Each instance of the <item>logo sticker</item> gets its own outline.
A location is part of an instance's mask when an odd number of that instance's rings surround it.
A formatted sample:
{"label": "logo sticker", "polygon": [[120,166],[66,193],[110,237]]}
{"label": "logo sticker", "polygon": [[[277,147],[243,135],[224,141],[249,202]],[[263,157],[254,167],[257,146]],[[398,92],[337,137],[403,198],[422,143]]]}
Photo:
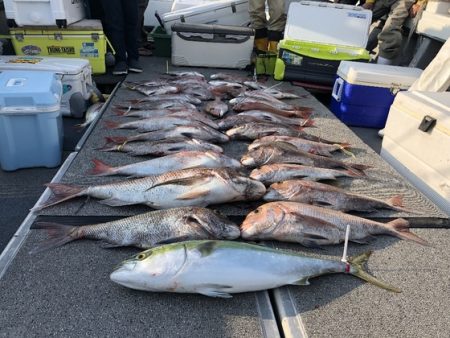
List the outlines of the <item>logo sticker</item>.
{"label": "logo sticker", "polygon": [[99,52],[97,48],[95,48],[95,43],[93,42],[83,42],[82,45],[82,47],[80,51],[80,57],[89,58],[98,58],[99,56]]}
{"label": "logo sticker", "polygon": [[361,13],[359,13],[350,12],[346,14],[350,17],[351,17],[359,19],[366,19],[368,15]]}
{"label": "logo sticker", "polygon": [[42,58],[28,57],[20,57],[12,59],[11,59],[6,63],[15,64],[37,64],[43,60]]}
{"label": "logo sticker", "polygon": [[47,50],[49,55],[54,55],[63,54],[74,55],[75,53],[75,48],[72,46],[47,46]]}
{"label": "logo sticker", "polygon": [[41,49],[37,46],[33,45],[28,45],[21,48],[22,52],[26,55],[39,55],[41,53]]}

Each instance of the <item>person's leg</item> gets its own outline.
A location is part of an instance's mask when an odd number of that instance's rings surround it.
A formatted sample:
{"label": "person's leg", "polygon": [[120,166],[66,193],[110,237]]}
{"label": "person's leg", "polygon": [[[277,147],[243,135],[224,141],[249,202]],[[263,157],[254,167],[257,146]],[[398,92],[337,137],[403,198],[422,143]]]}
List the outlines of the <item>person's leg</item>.
{"label": "person's leg", "polygon": [[122,4],[124,20],[125,24],[124,25],[126,34],[125,35],[125,41],[127,56],[127,61],[129,70],[135,72],[142,72],[142,68],[139,63],[139,54],[138,50],[139,46],[139,29],[140,27],[138,17],[138,0],[121,0]]}
{"label": "person's leg", "polygon": [[259,50],[266,51],[268,42],[267,37],[267,23],[265,11],[265,0],[249,0],[249,13],[251,25],[252,28],[255,29],[255,47]]}
{"label": "person's leg", "polygon": [[278,42],[283,38],[283,34],[285,27],[286,23],[285,4],[285,0],[268,0],[269,13],[268,34],[268,50],[272,52],[277,52]]}
{"label": "person's leg", "polygon": [[[394,59],[399,55],[401,51],[402,35],[401,30],[404,23],[409,14],[409,10],[415,1],[416,0],[397,0],[392,5],[391,10],[384,26],[381,32],[378,36],[379,44],[379,58],[385,63],[391,64]],[[390,60],[385,62],[384,60]]]}
{"label": "person's leg", "polygon": [[147,42],[147,33],[144,28],[144,15],[149,3],[149,0],[139,0],[138,9],[139,30],[139,41],[141,45]]}

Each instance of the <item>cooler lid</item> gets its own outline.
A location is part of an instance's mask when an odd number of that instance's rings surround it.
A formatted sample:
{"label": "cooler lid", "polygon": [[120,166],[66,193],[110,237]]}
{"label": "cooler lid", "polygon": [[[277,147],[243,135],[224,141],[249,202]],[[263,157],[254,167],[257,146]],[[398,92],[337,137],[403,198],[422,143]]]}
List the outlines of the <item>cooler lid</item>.
{"label": "cooler lid", "polygon": [[414,81],[418,79],[422,72],[422,70],[418,68],[383,65],[372,63],[366,63],[347,61],[342,61],[336,74],[348,83],[353,84],[387,88],[396,87],[400,89],[408,89]]}
{"label": "cooler lid", "polygon": [[393,103],[393,104],[397,109],[406,113],[413,117],[420,122],[426,116],[436,119],[436,123],[435,128],[450,136],[450,92],[427,92],[406,91],[398,93]]}
{"label": "cooler lid", "polygon": [[359,47],[366,47],[372,16],[372,12],[361,7],[313,1],[301,1],[299,2],[292,2],[289,7],[284,36],[285,39],[301,40],[315,42],[319,43]]}
{"label": "cooler lid", "polygon": [[225,25],[197,24],[180,23],[176,23],[171,26],[172,32],[184,32],[195,33],[218,34],[241,35],[250,36],[254,36],[254,31],[252,28],[246,27],[233,26]]}
{"label": "cooler lid", "polygon": [[0,71],[9,70],[47,71],[64,75],[76,75],[82,73],[85,68],[89,66],[89,61],[85,59],[71,58],[37,57],[39,56],[1,56],[0,57]]}
{"label": "cooler lid", "polygon": [[12,71],[8,70],[0,73],[0,114],[11,113],[17,114],[35,112],[51,112],[59,110],[62,91],[62,86],[61,82],[54,73],[48,72]]}

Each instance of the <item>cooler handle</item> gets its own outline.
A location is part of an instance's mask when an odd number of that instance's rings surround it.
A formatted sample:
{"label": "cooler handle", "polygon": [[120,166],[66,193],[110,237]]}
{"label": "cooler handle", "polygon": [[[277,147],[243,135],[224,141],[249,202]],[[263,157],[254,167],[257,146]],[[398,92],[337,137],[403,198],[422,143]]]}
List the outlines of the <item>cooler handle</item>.
{"label": "cooler handle", "polygon": [[341,77],[337,78],[334,84],[332,92],[332,97],[338,102],[342,101],[341,100],[343,88],[343,85],[344,81]]}

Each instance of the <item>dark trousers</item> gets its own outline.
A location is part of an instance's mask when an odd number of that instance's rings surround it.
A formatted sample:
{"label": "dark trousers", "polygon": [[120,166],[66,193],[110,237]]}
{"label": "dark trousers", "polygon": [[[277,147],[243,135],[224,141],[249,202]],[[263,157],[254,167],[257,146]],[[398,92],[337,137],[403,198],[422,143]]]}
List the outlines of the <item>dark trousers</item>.
{"label": "dark trousers", "polygon": [[140,0],[138,1],[139,5],[139,15],[138,13],[139,21],[139,41],[141,44],[147,42],[147,33],[144,28],[144,14],[148,6],[149,0]]}
{"label": "dark trousers", "polygon": [[115,50],[116,54],[115,53],[116,62],[125,61],[128,59],[133,59],[137,60],[139,57],[138,49],[139,45],[139,28],[140,30],[138,15],[138,0],[101,0],[104,13],[104,18],[103,23],[105,27],[107,36]]}

